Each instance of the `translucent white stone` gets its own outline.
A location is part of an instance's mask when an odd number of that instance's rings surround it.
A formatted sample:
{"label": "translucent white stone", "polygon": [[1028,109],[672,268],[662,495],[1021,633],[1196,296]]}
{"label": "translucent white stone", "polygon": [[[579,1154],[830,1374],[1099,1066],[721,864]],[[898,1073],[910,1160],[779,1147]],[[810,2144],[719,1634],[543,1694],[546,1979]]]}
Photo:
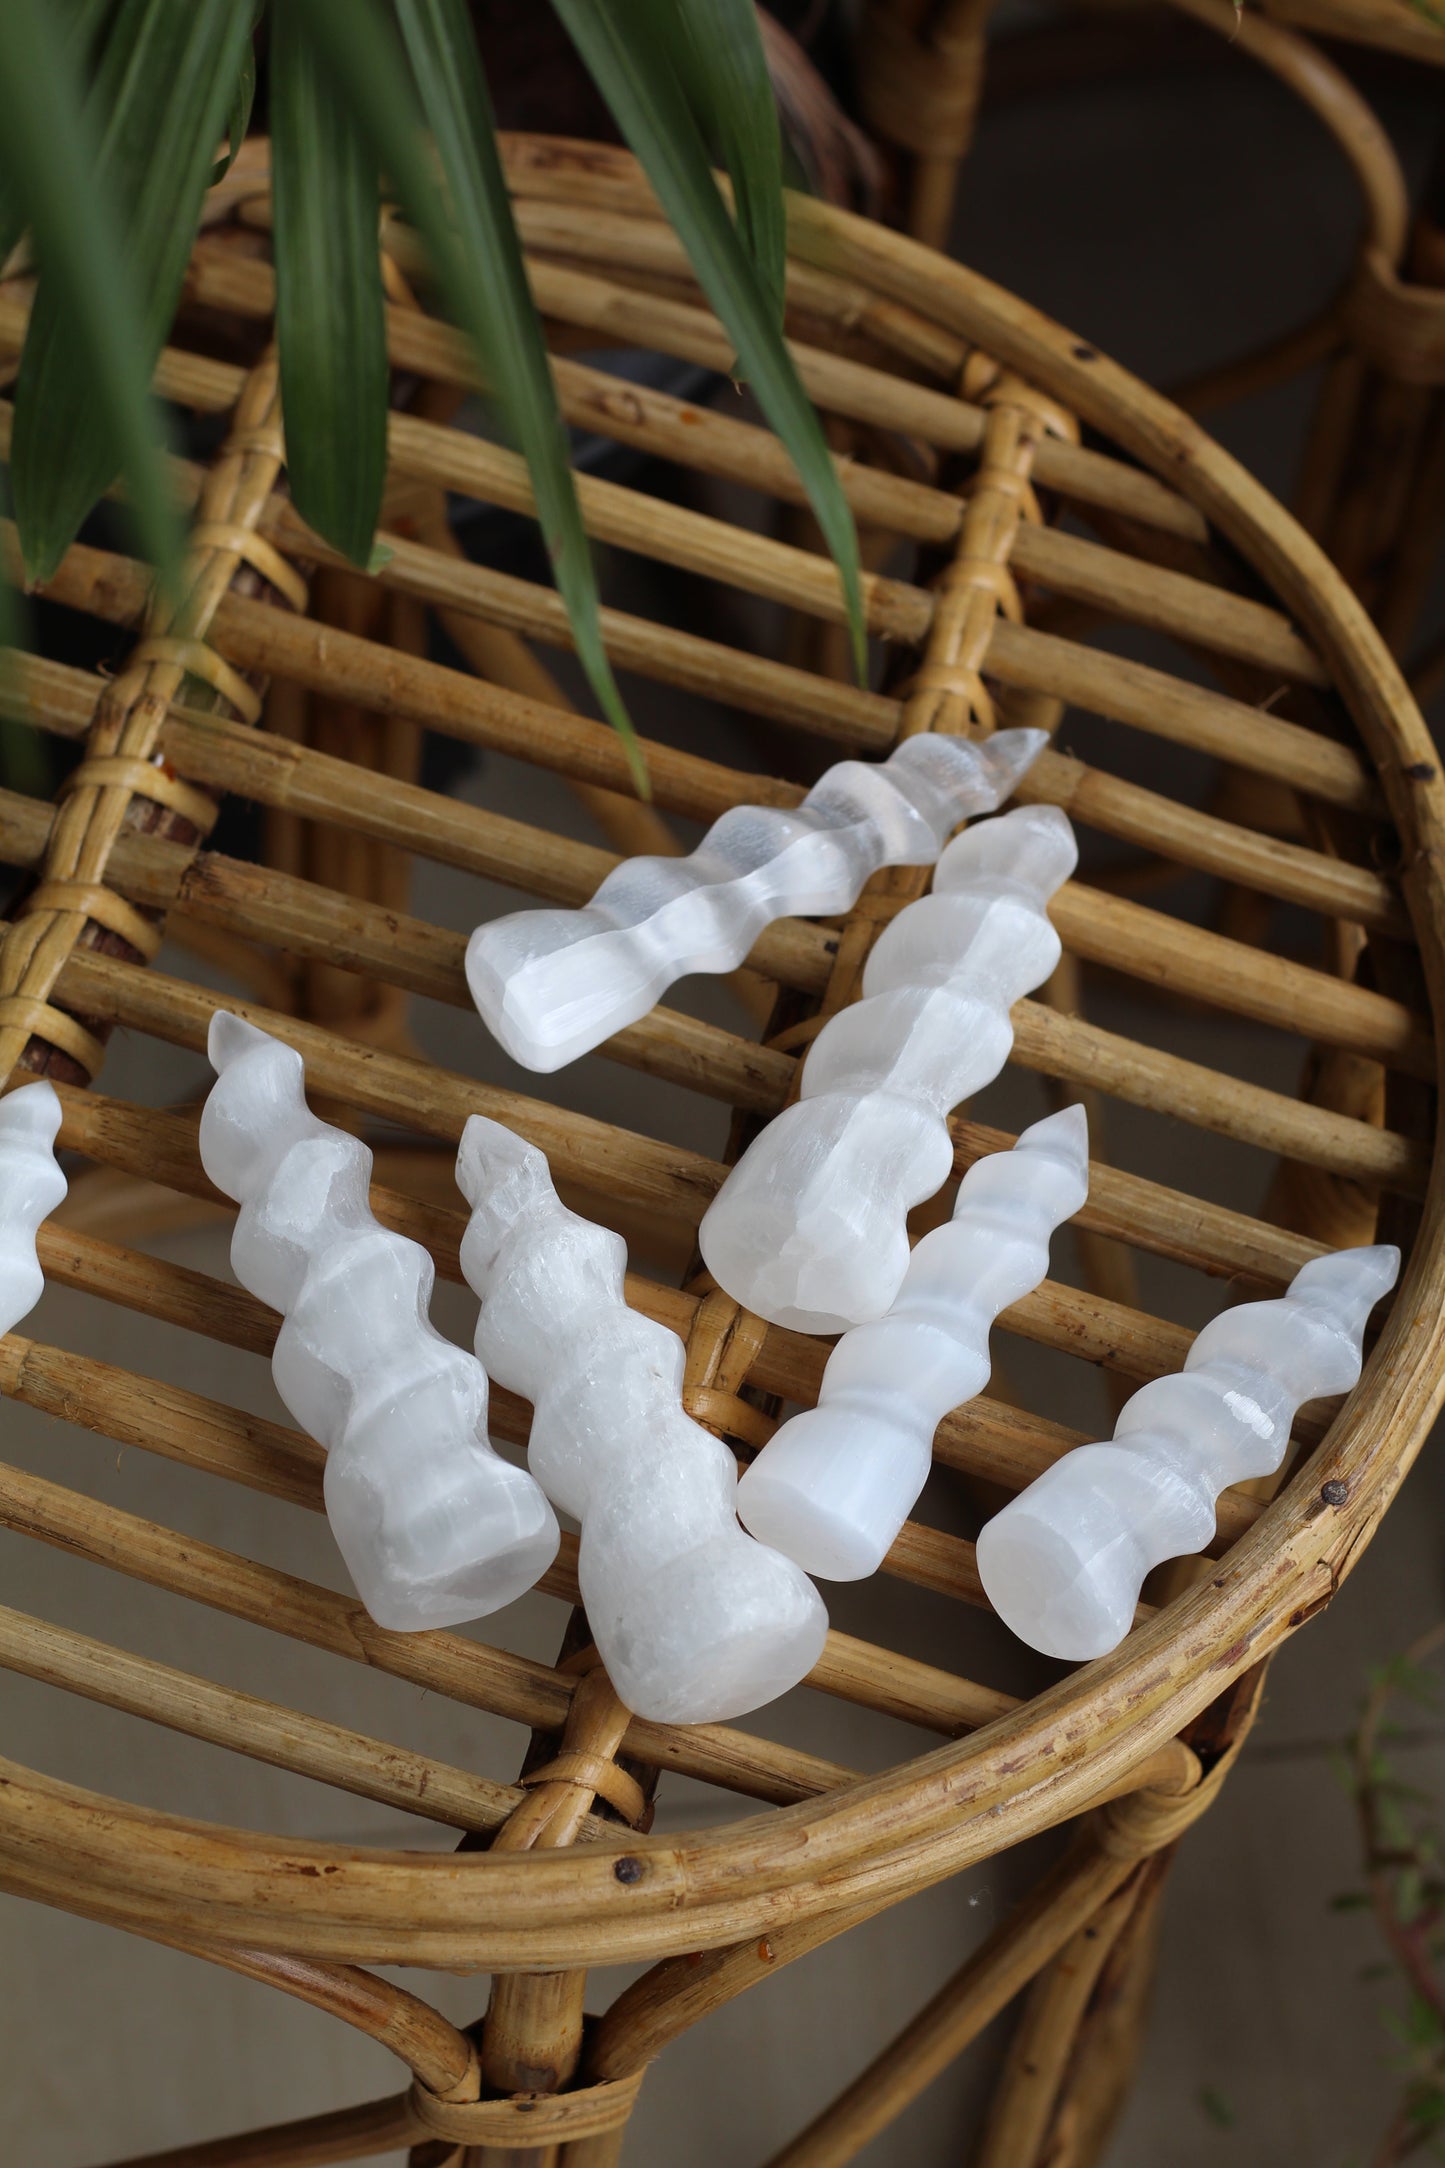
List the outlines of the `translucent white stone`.
{"label": "translucent white stone", "polygon": [[751,1532],[822,1577],[849,1580],[877,1571],[916,1501],[929,1474],[933,1436],[943,1416],[981,1392],[990,1375],[988,1332],[999,1312],[1034,1289],[1047,1271],[1049,1238],[1085,1201],[1088,1184],[1087,1122],[1082,1107],[1069,1107],[1024,1130],[1013,1149],[979,1159],[965,1175],[951,1222],[926,1234],[914,1249],[901,1289],[887,1315],[844,1334],[827,1362],[817,1407],[796,1416],[778,1431],[743,1475],[739,1488],[739,1514]]}
{"label": "translucent white stone", "polygon": [[1304,1265],[1284,1297],[1227,1309],[1198,1335],[1182,1372],[1152,1381],[1131,1397],[1118,1418],[1113,1441],[1070,1450],[984,1527],[978,1542],[978,1567],[988,1599],[1016,1635],[1046,1654],[1075,1661],[1100,1656],[1116,1646],[1128,1631],[1145,1577],[1157,1563],[1200,1550],[1214,1532],[1217,1495],[1228,1486],[1272,1473],[1282,1464],[1297,1408],[1305,1401],[1350,1390],[1360,1375],[1362,1338],[1372,1307],[1395,1283],[1400,1253],[1391,1245],[1344,1250]]}
{"label": "translucent white stone", "polygon": [[65,1197],[68,1185],[55,1157],[54,1144],[63,1117],[60,1100],[51,1083],[41,1080],[16,1090],[0,1100],[0,1336],[12,1330],[38,1303],[45,1283],[35,1247],[38,1227]]}
{"label": "translucent white stone", "polygon": [[474,1211],[460,1251],[463,1273],[483,1301],[475,1345],[492,1376],[535,1403],[528,1463],[550,1498],[580,1522],[579,1579],[589,1624],[613,1685],[627,1706],[645,1717],[672,1722],[714,1721],[751,1711],[789,1689],[812,1669],[823,1649],[828,1616],[816,1589],[795,1564],[747,1536],[735,1516],[736,1468],[728,1448],[685,1414],[681,1404],[685,1351],[676,1333],[628,1308],[623,1290],[627,1248],[621,1237],[575,1215],[560,1203],[543,1154],[493,1121],[473,1116],[463,1133],[456,1178]]}
{"label": "translucent white stone", "polygon": [[470,937],[466,968],[473,999],[493,1035],[520,1062],[535,1071],[553,1072],[645,1015],[671,983],[690,972],[725,973],[741,962],[765,927],[779,916],[830,914],[849,909],[870,876],[889,865],[931,864],[959,821],[1002,804],[1047,740],[1040,730],[1012,730],[980,742],[928,733],[910,737],[879,766],[848,760],[830,768],[796,809],[748,806],[727,810],[689,856],[631,858],[611,871],[584,910],[529,910],[483,924]]}
{"label": "translucent white stone", "polygon": [[769,1123],[741,1158],[701,1222],[701,1253],[718,1284],[738,1302],[773,1322],[810,1332],[832,1333],[882,1316],[896,1296],[908,1266],[907,1212],[942,1186],[954,1161],[947,1113],[998,1075],[1012,1045],[1011,1007],[1053,971],[1061,951],[1045,905],[1076,865],[1076,847],[1068,817],[1052,806],[1023,807],[970,828],[943,851],[930,894],[903,909],[881,934],[866,963],[860,1000],[835,1014],[815,1038],[803,1069],[800,1099]]}
{"label": "translucent white stone", "polygon": [[232,1240],[232,1263],[243,1286],[284,1315],[272,1362],[277,1389],[296,1420],[327,1449],[325,1503],[334,1534],[363,1603],[379,1625],[404,1630],[452,1625],[487,1614],[525,1592],[552,1561],[560,1538],[555,1516],[534,1479],[497,1456],[486,1437],[488,1378],[477,1358],[443,1339],[428,1319],[435,1270],[425,1249],[377,1223],[368,1201],[373,1154],[359,1139],[314,1117],[304,1099],[304,1066],[296,1051],[234,1016],[217,1012],[207,1047],[218,1078],[207,1099],[200,1124],[200,1156],[211,1181],[241,1205]]}

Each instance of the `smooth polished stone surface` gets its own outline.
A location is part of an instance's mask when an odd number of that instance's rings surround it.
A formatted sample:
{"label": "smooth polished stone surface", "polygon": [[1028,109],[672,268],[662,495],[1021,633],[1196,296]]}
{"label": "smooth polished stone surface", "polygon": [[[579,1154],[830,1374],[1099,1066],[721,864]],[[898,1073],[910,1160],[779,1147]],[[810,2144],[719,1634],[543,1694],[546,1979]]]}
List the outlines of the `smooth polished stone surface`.
{"label": "smooth polished stone surface", "polygon": [[54,1144],[63,1117],[60,1100],[52,1084],[42,1080],[21,1087],[0,1100],[0,1335],[11,1331],[35,1307],[44,1289],[44,1276],[36,1254],[37,1229],[66,1196],[68,1185],[55,1157]]}
{"label": "smooth polished stone surface", "polygon": [[554,1557],[560,1537],[555,1517],[535,1480],[494,1453],[486,1433],[488,1381],[480,1361],[443,1338],[429,1321],[435,1267],[421,1246],[379,1225],[368,1206],[372,1153],[359,1139],[316,1118],[305,1103],[303,1062],[293,1049],[231,1014],[216,1012],[207,1047],[217,1075],[199,1125],[201,1158],[210,1180],[241,1205],[232,1240],[232,1264],[244,1287],[284,1315],[271,1363],[277,1388],[296,1421],[327,1448],[325,1498],[328,1517],[360,1598],[377,1623],[400,1631],[454,1625],[492,1612],[529,1589]]}
{"label": "smooth polished stone surface", "polygon": [[1078,860],[1068,816],[1053,806],[1028,806],[971,827],[940,858],[931,893],[901,910],[876,941],[862,976],[862,998],[832,1016],[806,1057],[799,1099],[768,1124],[740,1159],[702,1221],[698,1243],[717,1284],[750,1310],[778,1324],[816,1333],[837,1332],[882,1316],[898,1293],[908,1266],[907,1212],[942,1186],[954,1162],[947,1113],[998,1075],[1012,1046],[1011,1006],[1050,975],[1062,951],[1045,906]]}
{"label": "smooth polished stone surface", "polygon": [[1111,1442],[1076,1448],[1065,1455],[986,1525],[977,1542],[979,1574],[995,1610],[1019,1637],[1046,1654],[1075,1661],[1105,1654],[1127,1634],[1147,1572],[1167,1559],[1198,1552],[1214,1533],[1217,1495],[1228,1486],[1273,1473],[1282,1463],[1297,1410],[1305,1401],[1348,1391],[1359,1380],[1363,1332],[1375,1303],[1394,1285],[1401,1257],[1395,1246],[1381,1245],[1339,1251],[1304,1265],[1283,1298],[1233,1307],[1214,1319],[1197,1337],[1181,1372],[1149,1382],[1124,1405]]}
{"label": "smooth polished stone surface", "polygon": [[821,1597],[797,1565],[747,1535],[735,1519],[736,1468],[729,1448],[683,1412],[684,1349],[676,1333],[630,1309],[623,1295],[627,1253],[622,1237],[572,1214],[558,1199],[544,1154],[500,1125],[475,1115],[463,1131],[457,1181],[474,1210],[460,1250],[463,1273],[483,1302],[475,1337],[478,1353],[495,1379],[535,1403],[528,1462],[551,1500],[580,1522],[579,1577],[589,1623],[613,1685],[626,1705],[642,1716],[672,1722],[716,1721],[758,1708],[799,1682],[820,1657],[829,1622]]}
{"label": "smooth polished stone surface", "polygon": [[821,1577],[851,1581],[876,1572],[915,1504],[930,1471],[933,1436],[942,1417],[982,1391],[990,1376],[989,1331],[999,1312],[1034,1289],[1047,1272],[1051,1234],[1083,1206],[1088,1190],[1088,1133],[1084,1108],[1073,1105],[1027,1128],[1010,1151],[993,1153],[975,1162],[962,1181],[952,1220],[919,1240],[897,1298],[884,1317],[845,1333],[827,1362],[817,1405],[783,1425],[746,1471],[739,1485],[739,1516],[752,1532]]}
{"label": "smooth polished stone surface", "polygon": [[740,805],[721,815],[689,857],[633,857],[612,870],[584,910],[529,910],[483,924],[470,937],[466,968],[473,1000],[495,1038],[520,1062],[540,1073],[557,1070],[648,1013],[669,985],[690,972],[723,973],[741,963],[766,925],[783,916],[832,914],[849,909],[872,874],[887,866],[932,864],[958,822],[1001,805],[1047,741],[1043,731],[1020,729],[979,741],[926,733],[907,739],[880,765],[845,760],[829,769],[796,809]]}

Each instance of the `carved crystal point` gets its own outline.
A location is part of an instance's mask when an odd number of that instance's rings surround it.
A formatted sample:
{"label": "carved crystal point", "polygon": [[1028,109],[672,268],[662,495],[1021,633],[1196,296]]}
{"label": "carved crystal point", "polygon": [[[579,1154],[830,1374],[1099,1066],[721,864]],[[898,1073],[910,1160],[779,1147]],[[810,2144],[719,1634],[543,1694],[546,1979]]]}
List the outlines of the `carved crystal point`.
{"label": "carved crystal point", "polygon": [[60,1100],[51,1083],[41,1080],[14,1091],[0,1101],[0,1336],[10,1331],[33,1309],[43,1292],[44,1280],[35,1240],[40,1225],[65,1197],[68,1185],[55,1157],[54,1144],[63,1117]]}
{"label": "carved crystal point", "polygon": [[1037,1287],[1047,1271],[1049,1236],[1084,1204],[1088,1186],[1087,1121],[1081,1107],[1069,1107],[1024,1130],[1013,1149],[979,1159],[964,1177],[952,1220],[924,1236],[913,1251],[901,1289],[886,1316],[845,1333],[828,1359],[817,1406],[785,1423],[744,1474],[739,1487],[739,1514],[751,1532],[824,1578],[851,1580],[877,1571],[921,1492],[930,1469],[933,1435],[943,1416],[981,1392],[990,1375],[988,1332],[999,1312]]}
{"label": "carved crystal point", "polygon": [[483,1301],[475,1345],[493,1376],[535,1403],[528,1463],[550,1498],[580,1522],[579,1578],[590,1627],[616,1692],[639,1715],[671,1722],[713,1721],[753,1710],[792,1687],[812,1669],[823,1649],[828,1616],[816,1589],[795,1564],[747,1536],[735,1515],[736,1471],[731,1452],[681,1408],[685,1348],[675,1333],[630,1309],[623,1298],[626,1246],[620,1236],[578,1217],[560,1203],[543,1154],[491,1120],[473,1116],[462,1134],[457,1181],[474,1210],[460,1251],[463,1273]]}
{"label": "carved crystal point", "polygon": [[997,1076],[1012,1046],[1011,1007],[1052,972],[1061,950],[1045,906],[1077,862],[1070,821],[1057,807],[1031,805],[979,824],[952,841],[939,860],[932,893],[905,907],[881,934],[864,969],[861,1000],[837,1012],[820,1031],[805,1061],[800,1098],[764,1129],[740,1159],[702,1221],[699,1240],[705,1262],[720,1286],[743,1305],[775,1323],[824,1334],[881,1317],[898,1293],[908,1266],[907,1212],[941,1187],[953,1165],[948,1111]]}
{"label": "carved crystal point", "polygon": [[726,811],[687,858],[632,858],[612,870],[584,910],[527,910],[481,925],[470,938],[466,970],[473,998],[489,1029],[513,1057],[534,1071],[553,1072],[645,1015],[672,982],[690,972],[724,973],[740,963],[764,928],[779,916],[829,914],[849,909],[870,876],[887,865],[931,864],[959,821],[1002,804],[1047,740],[1041,731],[1020,729],[979,742],[928,733],[908,738],[879,766],[849,760],[831,767],[794,810],[743,805]]}
{"label": "carved crystal point", "polygon": [[1076,1661],[1102,1655],[1117,1645],[1129,1628],[1146,1574],[1158,1563],[1200,1550],[1214,1532],[1216,1497],[1228,1486],[1272,1473],[1282,1464],[1297,1408],[1305,1401],[1350,1390],[1360,1377],[1363,1333],[1373,1306],[1395,1284],[1400,1253],[1393,1245],[1347,1249],[1305,1264],[1283,1298],[1227,1309],[1196,1337],[1182,1372],[1149,1382],[1128,1401],[1117,1422],[1113,1441],[1070,1450],[982,1529],[977,1556],[983,1586],[996,1610],[1018,1636],[1046,1654]]}
{"label": "carved crystal point", "polygon": [[275,1385],[294,1418],[327,1449],[324,1501],[338,1544],[366,1610],[382,1626],[406,1630],[457,1624],[498,1609],[528,1589],[553,1559],[560,1538],[554,1514],[534,1480],[496,1455],[485,1433],[489,1382],[479,1361],[440,1336],[428,1319],[435,1270],[425,1249],[378,1224],[367,1203],[373,1155],[359,1139],[316,1118],[305,1103],[303,1062],[297,1052],[233,1015],[215,1014],[208,1049],[217,1077],[202,1114],[199,1151],[209,1179],[241,1205],[232,1240],[232,1263],[242,1285],[285,1317],[272,1359]]}

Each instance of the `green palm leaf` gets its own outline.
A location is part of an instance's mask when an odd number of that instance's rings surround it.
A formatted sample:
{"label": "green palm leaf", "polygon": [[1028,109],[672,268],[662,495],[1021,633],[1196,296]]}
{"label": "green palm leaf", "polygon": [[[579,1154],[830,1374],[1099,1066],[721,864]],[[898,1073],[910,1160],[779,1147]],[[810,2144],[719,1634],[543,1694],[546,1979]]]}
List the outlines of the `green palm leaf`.
{"label": "green palm leaf", "polygon": [[[86,76],[92,47],[112,0],[62,0],[60,34],[66,56],[77,65],[82,78]],[[25,206],[4,175],[0,175],[0,265],[6,260],[25,230],[28,216]],[[13,56],[7,55],[7,64],[13,65]]]}
{"label": "green palm leaf", "polygon": [[[384,480],[387,371],[376,233],[379,165],[427,242],[442,289],[477,350],[486,380],[531,472],[541,526],[586,671],[604,711],[623,734],[643,794],[646,775],[601,640],[596,585],[548,364],[497,151],[494,119],[464,0],[272,0],[277,309],[294,491],[311,523],[358,564],[366,561]],[[94,501],[121,469],[146,548],[173,568],[180,558],[144,385],[172,315],[206,184],[233,159],[249,119],[255,77],[250,35],[261,0],[6,0],[5,67],[0,72],[0,241],[32,225],[42,274],[17,386],[12,488],[28,576],[48,578]],[[778,124],[751,0],[553,0],[686,248],[763,409],[794,460],[841,573],[860,672],[866,656],[856,535],[819,422],[801,387],[781,332],[785,245]],[[735,218],[712,172],[713,151],[730,174]],[[81,74],[98,43],[97,74],[82,113]],[[213,163],[224,130],[230,154]]]}
{"label": "green palm leaf", "polygon": [[[9,0],[5,28],[6,64],[0,71],[0,174],[21,223],[30,227],[44,272],[18,388],[13,487],[18,501],[24,488],[27,570],[37,579],[54,569],[82,517],[119,468],[126,474],[132,512],[142,544],[172,582],[179,576],[181,546],[148,393],[149,362],[132,280],[122,274],[122,254],[113,213],[113,162],[106,182],[88,160],[77,67],[62,45],[63,30],[44,0]],[[73,31],[88,44],[100,12],[89,4],[72,16]],[[93,490],[76,476],[103,468]],[[81,433],[78,446],[67,433],[78,416]],[[182,252],[190,243],[182,227]]]}
{"label": "green palm leaf", "polygon": [[348,113],[292,8],[281,6],[273,18],[270,84],[277,325],[289,476],[297,507],[314,529],[359,567],[368,563],[386,477],[389,372],[378,244],[380,197],[376,158]]}
{"label": "green palm leaf", "polygon": [[765,286],[748,258],[714,178],[665,34],[647,35],[646,20],[658,25],[677,0],[552,0],[679,236],[766,416],[793,460],[843,581],[859,677],[866,671],[866,651],[857,535],[818,417],[803,388],[776,323]]}
{"label": "green palm leaf", "polygon": [[[484,375],[530,469],[543,535],[593,692],[626,744],[638,792],[648,795],[645,769],[601,640],[596,586],[540,326],[533,307],[495,143],[495,125],[471,27],[461,0],[396,0],[406,57],[374,0],[289,0],[387,168],[406,211],[425,235],[443,290],[478,352]],[[421,128],[422,115],[434,139],[446,191],[445,203],[433,176]],[[409,58],[418,96],[405,89]]]}
{"label": "green palm leaf", "polygon": [[[208,183],[211,188],[217,185],[231,169],[249,129],[256,92],[256,74],[254,44],[248,40],[242,59],[241,68],[227,121],[227,151],[213,166]],[[253,7],[252,29],[257,18],[257,10]]]}
{"label": "green palm leaf", "polygon": [[753,0],[673,0],[673,5],[648,5],[651,21],[642,28],[664,40],[704,138],[730,176],[739,233],[770,302],[778,327],[782,325],[786,260],[786,224],[782,193],[782,144],[775,101]]}
{"label": "green palm leaf", "polygon": [[[42,272],[16,389],[12,484],[27,575],[40,582],[52,574],[84,518],[123,465],[151,548],[172,548],[153,425],[147,428],[144,387],[172,319],[215,150],[234,93],[251,24],[250,0],[123,0],[108,38],[84,122],[100,136],[91,178],[80,155],[81,117],[73,110],[53,110],[50,125],[36,136],[16,176],[36,237]],[[43,0],[7,0],[5,85],[11,110],[0,109],[0,130],[35,129],[38,117],[28,110],[43,72],[58,85],[53,35],[17,56],[17,29],[24,39],[43,11]]]}

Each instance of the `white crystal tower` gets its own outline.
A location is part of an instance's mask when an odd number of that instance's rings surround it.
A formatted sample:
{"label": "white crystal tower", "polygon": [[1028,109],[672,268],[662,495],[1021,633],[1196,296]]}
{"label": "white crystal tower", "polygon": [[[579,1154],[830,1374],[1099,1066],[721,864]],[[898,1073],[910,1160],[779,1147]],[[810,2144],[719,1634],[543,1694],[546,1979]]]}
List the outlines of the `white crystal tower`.
{"label": "white crystal tower", "polygon": [[1081,1107],[1068,1107],[1025,1130],[1012,1150],[983,1157],[965,1175],[951,1221],[925,1235],[913,1251],[901,1289],[887,1315],[844,1334],[827,1362],[817,1406],[785,1423],[745,1472],[739,1487],[739,1515],[752,1533],[824,1578],[851,1580],[876,1572],[921,1492],[930,1468],[933,1436],[943,1416],[981,1392],[990,1375],[989,1330],[999,1313],[1037,1286],[1047,1271],[1050,1235],[1085,1203],[1088,1185],[1087,1121]]}
{"label": "white crystal tower", "polygon": [[868,878],[886,865],[931,864],[959,821],[1002,804],[1048,739],[1038,730],[1011,730],[981,741],[923,733],[905,740],[881,766],[846,760],[829,769],[797,808],[738,806],[724,813],[687,858],[641,857],[625,861],[609,874],[584,910],[527,910],[484,924],[470,938],[466,968],[472,996],[491,1032],[513,1057],[534,1071],[553,1072],[645,1015],[669,985],[689,972],[725,973],[741,962],[765,927],[779,916],[830,914],[849,909]]}
{"label": "white crystal tower", "polygon": [[305,1103],[303,1063],[296,1051],[231,1014],[215,1014],[207,1046],[217,1077],[202,1112],[200,1154],[209,1179],[241,1205],[232,1240],[232,1263],[243,1286],[284,1315],[273,1357],[273,1375],[283,1401],[301,1426],[326,1447],[325,1504],[334,1533],[361,1600],[378,1624],[403,1631],[457,1624],[493,1611],[528,1589],[553,1559],[560,1537],[555,1516],[535,1481],[496,1455],[486,1436],[488,1377],[477,1359],[443,1339],[428,1319],[435,1270],[425,1249],[377,1223],[368,1201],[373,1154],[359,1139],[316,1118]]}
{"label": "white crystal tower", "polygon": [[714,1721],[753,1710],[792,1687],[812,1669],[823,1649],[828,1617],[817,1591],[796,1565],[746,1535],[735,1516],[736,1470],[731,1452],[681,1408],[685,1348],[675,1333],[630,1309],[623,1298],[626,1247],[621,1237],[573,1214],[558,1200],[544,1155],[496,1123],[474,1116],[465,1127],[458,1159],[458,1183],[474,1210],[460,1251],[463,1273],[483,1301],[475,1345],[493,1376],[535,1403],[528,1463],[553,1502],[580,1522],[579,1580],[597,1650],[622,1701],[641,1716],[672,1722]]}
{"label": "white crystal tower", "polygon": [[985,1526],[978,1541],[978,1566],[985,1590],[998,1613],[1019,1637],[1046,1654],[1070,1660],[1090,1659],[1114,1648],[1128,1632],[1146,1574],[1158,1563],[1202,1549],[1216,1526],[1215,1500],[1225,1487],[1274,1472],[1283,1461],[1296,1411],[1304,1401],[1349,1390],[1360,1377],[1363,1333],[1373,1306],[1395,1284],[1400,1254],[1392,1245],[1344,1250],[1304,1265],[1283,1298],[1229,1308],[1198,1334],[1182,1372],[1149,1382],[1126,1403],[1111,1441],[1070,1450]]}
{"label": "white crystal tower", "polygon": [[39,1225],[64,1200],[68,1185],[55,1157],[54,1144],[62,1119],[61,1102],[51,1083],[41,1080],[14,1091],[0,1101],[0,1336],[10,1331],[33,1309],[43,1292],[44,1278],[35,1247]]}
{"label": "white crystal tower", "polygon": [[1053,971],[1061,951],[1045,905],[1077,863],[1070,821],[1057,807],[1031,805],[976,825],[952,842],[939,860],[932,893],[905,907],[879,937],[865,965],[861,1000],[837,1012],[820,1031],[805,1061],[800,1099],[767,1125],[741,1158],[701,1222],[701,1253],[718,1284],[736,1300],[772,1322],[816,1333],[833,1333],[882,1316],[897,1294],[908,1266],[907,1212],[942,1186],[954,1161],[947,1113],[998,1075],[1012,1045],[1011,1007]]}

